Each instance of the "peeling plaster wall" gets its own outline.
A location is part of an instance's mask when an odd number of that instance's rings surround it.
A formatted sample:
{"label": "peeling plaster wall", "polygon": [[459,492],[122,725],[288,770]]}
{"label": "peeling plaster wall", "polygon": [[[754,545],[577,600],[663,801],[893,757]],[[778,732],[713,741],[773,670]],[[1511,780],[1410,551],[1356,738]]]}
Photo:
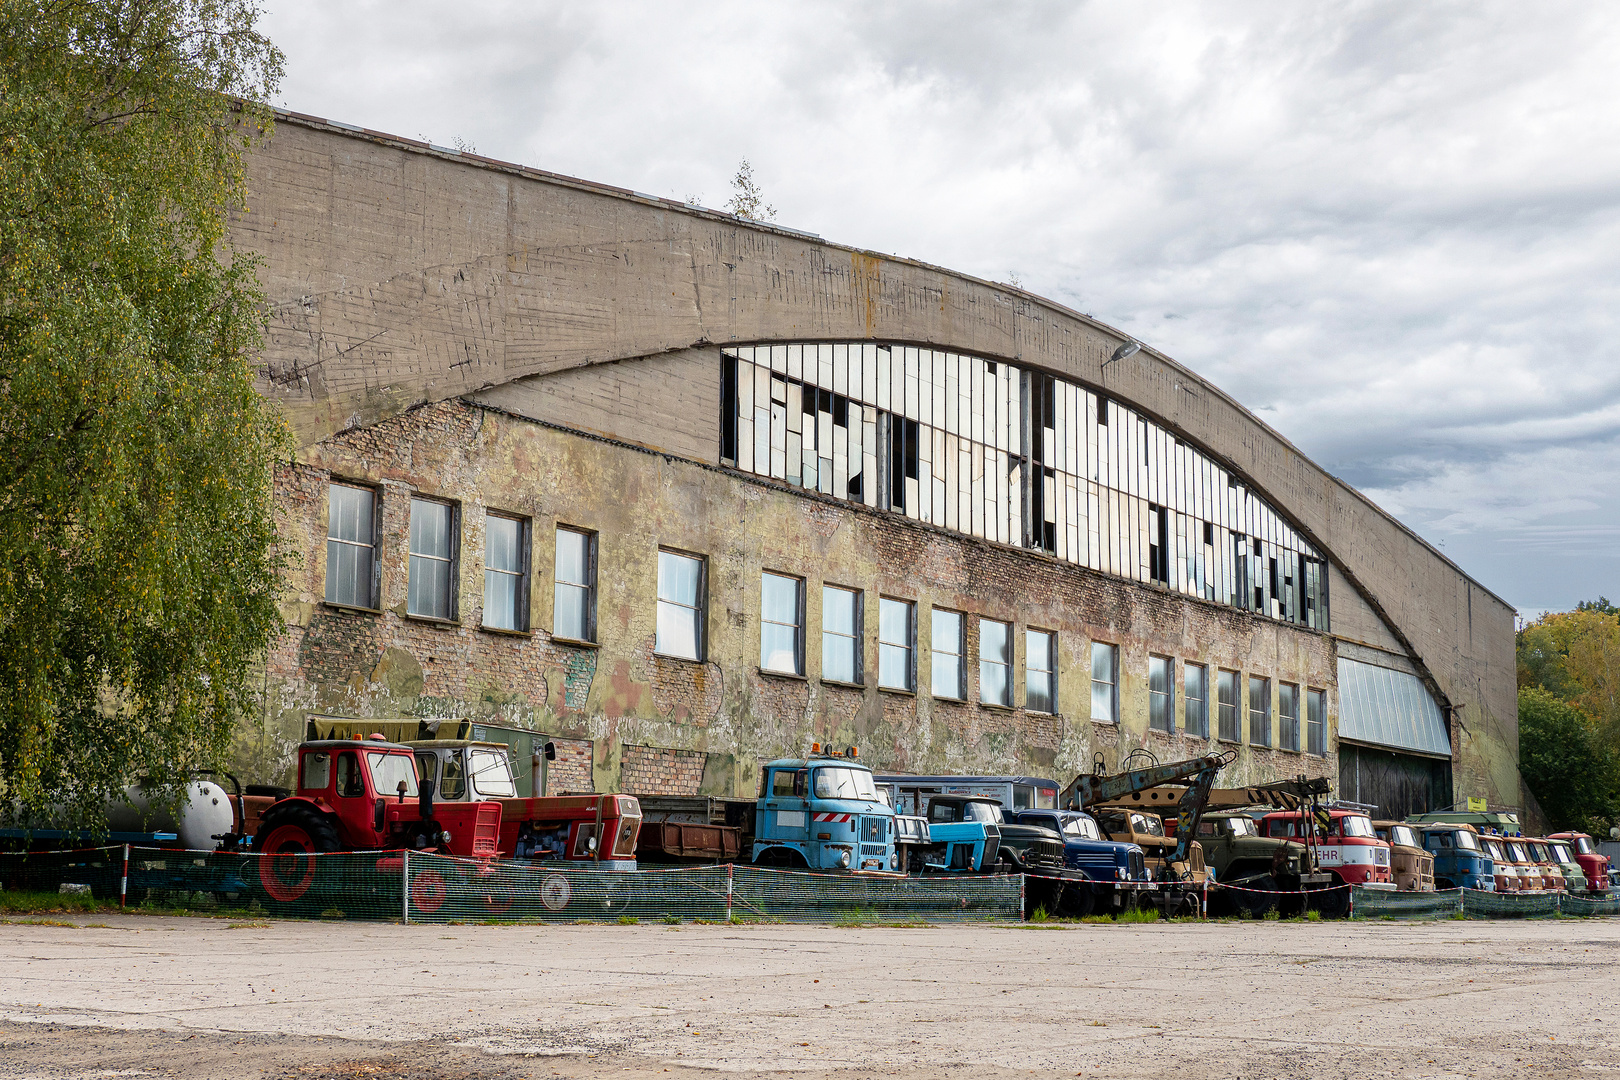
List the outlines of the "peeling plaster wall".
{"label": "peeling plaster wall", "polygon": [[[1147,731],[1147,665],[1150,652],[1328,689],[1329,752],[1327,758],[1246,746],[1223,782],[1248,783],[1283,775],[1334,774],[1335,654],[1332,637],[1097,574],[1039,555],[1003,547],[680,459],[614,444],[466,403],[446,401],[326,439],[281,472],[278,486],[289,537],[298,537],[304,557],[286,606],[290,625],[272,660],[270,677],[278,708],[294,721],[300,707],[385,716],[430,706],[447,714],[489,716],[595,741],[597,790],[621,790],[623,785],[752,795],[762,760],[804,752],[811,740],[856,745],[874,768],[1029,773],[1067,780],[1101,752],[1111,766],[1137,745],[1170,759],[1220,749],[1216,741]],[[977,615],[1058,631],[1059,713],[1051,715],[977,705],[977,665],[970,664],[967,703],[820,682],[820,582],[865,591],[865,670],[875,672],[879,594],[918,603],[917,684],[929,686],[929,606],[967,612],[970,656],[977,656]],[[382,610],[374,615],[331,608],[321,602],[325,570],[325,487],[330,477],[366,481],[382,490]],[[460,626],[426,623],[405,616],[409,498],[415,491],[457,501],[461,509]],[[487,508],[533,518],[531,636],[481,631],[483,515]],[[653,655],[657,550],[662,545],[703,554],[708,558],[708,655],[702,664]],[[550,640],[554,524],[560,521],[598,531],[598,650]],[[808,584],[807,679],[765,674],[758,669],[760,573],[763,568],[802,576]],[[1121,646],[1121,720],[1118,726],[1091,722],[1089,644],[1094,638]],[[1016,632],[1015,673],[1023,669],[1023,634]]]}
{"label": "peeling plaster wall", "polygon": [[[1483,795],[1500,804],[1519,803],[1512,609],[1408,530],[1320,468],[1223,392],[1151,348],[1103,366],[1125,334],[1046,300],[932,266],[843,247],[790,231],[482,158],[436,151],[414,141],[288,116],[248,161],[251,210],[233,222],[234,243],[258,256],[271,308],[269,345],[260,368],[262,392],[282,405],[303,446],[397,416],[410,407],[503,387],[525,378],[729,342],[877,339],[943,347],[1049,370],[1127,402],[1203,448],[1252,485],[1334,560],[1336,604],[1353,591],[1379,624],[1396,651],[1409,657],[1453,714],[1457,795]],[[513,411],[541,411],[543,406],[516,404],[531,388],[510,390]],[[583,374],[552,405],[592,388]],[[705,457],[674,439],[665,448]]]}

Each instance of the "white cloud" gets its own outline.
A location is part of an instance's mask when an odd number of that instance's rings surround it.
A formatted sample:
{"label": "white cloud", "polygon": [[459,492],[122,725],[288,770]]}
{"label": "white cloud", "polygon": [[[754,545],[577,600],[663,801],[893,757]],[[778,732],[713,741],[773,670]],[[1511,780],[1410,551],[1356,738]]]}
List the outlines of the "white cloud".
{"label": "white cloud", "polygon": [[491,156],[721,206],[738,159],[748,156],[782,223],[999,280],[1015,270],[1028,288],[1119,325],[1208,376],[1516,604],[1558,607],[1620,587],[1611,536],[1620,531],[1620,371],[1613,334],[1620,266],[1620,115],[1616,107],[1620,16],[1601,6],[1395,3],[1114,5],[1030,4],[1001,10],[975,3],[765,5],[283,2],[265,24],[289,55],[288,108],[445,143],[462,136]]}

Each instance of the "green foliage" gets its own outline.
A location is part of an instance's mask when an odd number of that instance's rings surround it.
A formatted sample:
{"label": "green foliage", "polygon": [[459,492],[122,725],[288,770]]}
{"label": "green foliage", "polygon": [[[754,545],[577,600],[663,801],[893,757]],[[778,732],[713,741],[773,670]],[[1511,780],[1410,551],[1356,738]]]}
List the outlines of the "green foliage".
{"label": "green foliage", "polygon": [[1576,706],[1537,686],[1519,691],[1520,772],[1555,830],[1571,828],[1602,833],[1606,827],[1598,823],[1612,820],[1620,806],[1620,764],[1612,747],[1605,743],[1592,719]]}
{"label": "green foliage", "polygon": [[763,193],[753,176],[753,167],[746,158],[741,161],[737,172],[731,181],[734,194],[726,205],[728,210],[736,216],[747,219],[762,221],[769,221],[775,219],[776,209],[765,202]]}
{"label": "green foliage", "polygon": [[267,101],[280,77],[282,54],[255,31],[255,0],[0,0],[0,804],[26,811],[60,800],[84,814],[137,777],[170,790],[193,769],[219,762],[237,718],[256,709],[254,668],[279,624],[270,463],[288,445],[284,426],[254,390],[249,359],[262,342],[262,301],[251,260],[228,248],[228,215],[243,205],[243,151],[268,129]]}

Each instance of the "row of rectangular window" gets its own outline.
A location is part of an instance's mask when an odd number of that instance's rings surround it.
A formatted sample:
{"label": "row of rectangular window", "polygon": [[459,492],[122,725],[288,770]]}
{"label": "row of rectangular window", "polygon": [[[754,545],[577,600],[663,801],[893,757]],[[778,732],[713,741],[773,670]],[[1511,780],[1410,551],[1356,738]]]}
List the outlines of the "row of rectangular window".
{"label": "row of rectangular window", "polygon": [[[325,600],[335,605],[373,610],[379,605],[378,513],[379,503],[375,489],[336,482],[330,486]],[[461,524],[459,504],[414,495],[410,500],[406,614],[417,618],[448,621],[457,620]],[[492,510],[485,513],[484,600],[481,625],[489,629],[520,632],[529,631],[531,523],[528,518]],[[574,640],[595,641],[596,534],[559,525],[555,537],[553,636]]]}
{"label": "row of rectangular window", "polygon": [[[377,498],[374,489],[334,483],[330,490],[326,600],[337,605],[373,609],[377,606]],[[411,497],[407,614],[424,619],[455,620],[460,529],[459,507],[451,502]],[[528,631],[530,523],[528,519],[488,510],[485,525],[485,599],[482,625],[488,629]],[[655,650],[662,655],[693,660],[704,659],[705,560],[699,555],[659,549]],[[555,537],[553,637],[589,642],[595,641],[596,534],[559,524]],[[804,579],[766,571],[761,582],[761,669],[773,672],[804,675]],[[822,587],[822,678],[854,684],[864,682],[862,591],[829,584]],[[916,606],[914,601],[880,596],[878,686],[883,689],[915,692]],[[940,699],[967,700],[966,616],[956,610],[931,609],[931,693]],[[1012,623],[979,617],[980,702],[1012,708]],[[1026,627],[1026,709],[1055,714],[1057,707],[1056,633]],[[1113,643],[1091,643],[1091,719],[1118,723],[1118,649]],[[1174,732],[1173,659],[1152,655],[1149,662],[1150,728]],[[1184,731],[1208,737],[1207,667],[1184,663]],[[1218,669],[1216,695],[1219,739],[1240,741],[1239,672]],[[1249,743],[1272,746],[1270,678],[1249,676]],[[1278,746],[1300,750],[1299,687],[1293,683],[1278,684]],[[1306,751],[1325,755],[1325,692],[1306,691]]]}
{"label": "row of rectangular window", "polygon": [[[1149,659],[1149,728],[1174,734],[1175,724],[1174,659],[1151,655]],[[1209,713],[1208,667],[1191,661],[1183,662],[1183,729],[1187,734],[1208,738]],[[1242,708],[1239,695],[1242,673],[1226,669],[1216,669],[1216,708],[1218,739],[1241,743]],[[1273,746],[1271,678],[1249,675],[1247,707],[1250,745]],[[1277,747],[1295,752],[1301,749],[1300,687],[1292,682],[1277,682]],[[1305,752],[1325,756],[1325,690],[1307,688],[1304,693],[1305,713]]]}
{"label": "row of rectangular window", "polygon": [[[802,578],[766,571],[761,575],[761,670],[800,676],[805,675],[805,584]],[[863,592],[843,586],[822,585],[822,679],[853,684],[863,683]],[[916,691],[916,603],[909,600],[880,596],[878,618],[878,686],[883,690]],[[931,694],[937,698],[968,700],[968,656],[965,614],[949,609],[930,609]],[[980,702],[1012,708],[1012,623],[981,617],[978,622],[980,649]],[[1056,712],[1055,633],[1026,628],[1026,709],[1043,712]]]}

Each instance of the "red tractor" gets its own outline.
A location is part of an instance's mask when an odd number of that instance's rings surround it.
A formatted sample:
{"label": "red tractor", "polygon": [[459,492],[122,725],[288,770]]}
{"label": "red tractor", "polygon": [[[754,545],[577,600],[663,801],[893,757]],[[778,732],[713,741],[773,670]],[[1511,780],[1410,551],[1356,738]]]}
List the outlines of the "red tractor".
{"label": "red tractor", "polygon": [[[263,811],[252,849],[266,857],[259,860],[259,880],[270,900],[296,902],[311,888],[315,874],[314,855],[327,852],[407,850],[485,860],[496,858],[503,808],[496,802],[434,803],[431,780],[418,787],[415,755],[411,748],[374,739],[310,741],[299,747],[298,786],[296,793],[278,800]],[[399,858],[378,860],[378,871],[399,873]]]}

